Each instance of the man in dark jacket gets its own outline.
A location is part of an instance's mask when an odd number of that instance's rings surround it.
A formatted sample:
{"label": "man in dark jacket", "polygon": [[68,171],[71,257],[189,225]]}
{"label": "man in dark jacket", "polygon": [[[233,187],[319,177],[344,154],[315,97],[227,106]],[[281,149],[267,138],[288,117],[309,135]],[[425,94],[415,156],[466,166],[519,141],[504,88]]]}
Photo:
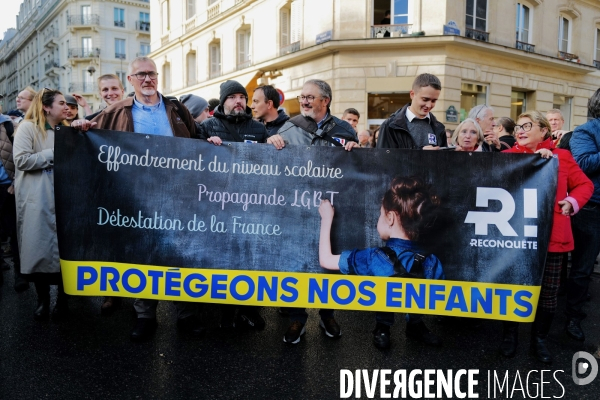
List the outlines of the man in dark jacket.
{"label": "man in dark jacket", "polygon": [[247,101],[248,97],[246,89],[239,82],[232,80],[227,80],[220,85],[220,104],[215,110],[212,118],[205,120],[200,126],[199,138],[207,140],[216,145],[220,145],[222,141],[256,143],[265,143],[267,136],[267,132],[263,124],[252,119],[252,111],[247,105]]}
{"label": "man in dark jacket", "polygon": [[448,145],[444,125],[438,121],[430,112],[435,106],[441,91],[441,83],[435,75],[425,73],[417,76],[410,91],[411,103],[406,105],[400,110],[391,115],[381,126],[376,148],[393,148],[435,150]]}
{"label": "man in dark jacket", "polygon": [[581,169],[594,184],[594,192],[588,203],[580,209],[580,211],[571,218],[575,247],[572,253],[572,263],[567,282],[566,312],[567,316],[566,331],[568,335],[579,341],[585,341],[585,336],[580,323],[586,316],[583,307],[585,303],[591,277],[594,270],[594,263],[600,251],[600,110],[600,89],[598,89],[588,101],[588,113],[593,119],[584,124],[577,127],[573,132],[570,144],[573,157]]}
{"label": "man in dark jacket", "polygon": [[[430,111],[434,108],[441,91],[441,83],[437,77],[431,74],[424,73],[416,77],[410,92],[412,102],[393,114],[381,125],[379,137],[377,143],[377,148],[390,148],[436,150],[447,145],[447,138],[444,125],[437,121]],[[432,346],[438,346],[442,344],[442,339],[428,330],[419,314],[407,314],[406,336]],[[374,336],[373,340],[376,347],[383,348],[389,347],[390,339],[390,328],[394,322],[394,314],[378,312],[376,316],[377,326],[373,332]]]}
{"label": "man in dark jacket", "polygon": [[[306,82],[298,99],[300,103],[301,115],[292,118],[284,124],[277,134],[268,138],[267,143],[273,144],[278,150],[288,145],[342,146],[349,151],[354,147],[358,147],[358,141],[356,133],[350,124],[332,115],[329,108],[332,97],[331,87],[325,81],[314,79]],[[304,333],[308,315],[304,308],[287,308],[291,323],[284,336],[284,342],[292,344],[299,343]],[[319,313],[321,318],[320,326],[328,337],[337,338],[341,337],[341,330],[334,318],[334,311],[330,309],[321,309]]]}
{"label": "man in dark jacket", "polygon": [[255,118],[264,124],[268,134],[268,136],[272,136],[278,132],[278,131],[289,118],[289,117],[284,110],[278,110],[280,103],[280,95],[274,87],[270,85],[264,85],[256,88],[254,92],[251,107],[254,113]]}
{"label": "man in dark jacket", "polygon": [[[212,118],[206,119],[200,126],[199,137],[217,145],[221,145],[223,141],[253,143],[264,143],[267,138],[267,132],[263,124],[252,119],[251,109],[247,105],[248,94],[245,88],[238,81],[228,80],[220,84],[220,104],[215,110]],[[260,308],[256,306],[239,306],[224,304],[221,307],[221,320],[220,327],[224,329],[235,328],[236,320],[255,329],[263,329],[266,323],[259,312]]]}

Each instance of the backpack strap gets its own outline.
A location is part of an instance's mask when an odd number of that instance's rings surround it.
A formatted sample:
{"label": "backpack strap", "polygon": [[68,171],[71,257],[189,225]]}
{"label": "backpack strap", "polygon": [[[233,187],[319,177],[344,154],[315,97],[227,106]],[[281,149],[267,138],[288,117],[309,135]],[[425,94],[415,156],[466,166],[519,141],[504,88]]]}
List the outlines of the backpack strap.
{"label": "backpack strap", "polygon": [[400,261],[397,256],[395,251],[389,247],[385,246],[380,248],[392,262],[394,266],[394,274],[391,276],[393,277],[419,279],[424,279],[424,272],[423,263],[427,256],[419,253],[413,253],[414,257],[413,266],[412,264],[411,272],[408,272],[404,266]]}
{"label": "backpack strap", "polygon": [[317,137],[327,141],[335,146],[342,146],[342,144],[334,139],[324,131],[318,128],[317,123],[311,118],[299,115],[288,120],[292,124],[312,134]]}

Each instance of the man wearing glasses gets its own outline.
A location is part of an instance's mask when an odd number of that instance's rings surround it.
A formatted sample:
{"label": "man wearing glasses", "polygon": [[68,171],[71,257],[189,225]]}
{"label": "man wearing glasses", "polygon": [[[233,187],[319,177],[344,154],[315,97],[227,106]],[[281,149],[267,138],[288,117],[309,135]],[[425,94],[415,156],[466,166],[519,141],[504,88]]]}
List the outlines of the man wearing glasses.
{"label": "man wearing glasses", "polygon": [[[281,149],[287,145],[342,146],[349,152],[353,147],[358,147],[358,139],[355,131],[349,123],[332,115],[330,109],[332,98],[332,91],[330,85],[325,81],[314,79],[308,81],[304,84],[298,100],[300,104],[301,114],[288,120],[279,130],[277,134],[268,138],[267,143],[273,144],[277,149]],[[287,311],[291,323],[283,338],[284,343],[295,344],[299,343],[304,333],[308,315],[304,308],[288,308],[282,311]],[[337,338],[341,337],[341,330],[334,318],[334,311],[330,309],[323,309],[319,310],[320,318],[320,326],[328,337]]]}
{"label": "man wearing glasses", "polygon": [[[154,61],[147,57],[136,57],[129,66],[127,79],[134,88],[135,95],[115,103],[106,108],[98,115],[90,121],[80,119],[73,122],[71,126],[83,130],[93,128],[157,135],[196,138],[194,119],[186,107],[163,96],[157,91],[158,75]],[[159,300],[136,299],[134,305],[137,315],[136,325],[131,333],[131,341],[142,341],[151,337],[156,328],[156,310]],[[204,330],[197,315],[198,305],[194,303],[176,302],[179,329],[198,337],[203,334]]]}
{"label": "man wearing glasses", "polygon": [[91,121],[97,123],[96,128],[139,133],[190,138],[196,137],[195,125],[192,117],[188,110],[180,103],[169,99],[163,96],[157,91],[158,75],[154,61],[148,57],[136,57],[129,66],[127,79],[134,89],[135,96],[125,99],[106,108]]}

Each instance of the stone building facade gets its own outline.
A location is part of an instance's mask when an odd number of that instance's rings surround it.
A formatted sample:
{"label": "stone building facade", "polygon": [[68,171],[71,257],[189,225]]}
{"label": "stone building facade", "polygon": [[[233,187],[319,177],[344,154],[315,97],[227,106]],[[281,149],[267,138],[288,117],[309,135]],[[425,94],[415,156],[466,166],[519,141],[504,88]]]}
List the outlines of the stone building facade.
{"label": "stone building facade", "polygon": [[97,88],[96,77],[106,73],[115,73],[120,76],[127,89],[126,72],[129,61],[137,55],[150,53],[150,3],[146,0],[23,0],[17,19],[17,30],[7,30],[0,45],[0,92],[3,96],[3,106],[5,110],[14,108],[18,92],[29,85],[39,90],[44,87],[57,88],[64,93],[81,93],[96,110],[101,103]]}

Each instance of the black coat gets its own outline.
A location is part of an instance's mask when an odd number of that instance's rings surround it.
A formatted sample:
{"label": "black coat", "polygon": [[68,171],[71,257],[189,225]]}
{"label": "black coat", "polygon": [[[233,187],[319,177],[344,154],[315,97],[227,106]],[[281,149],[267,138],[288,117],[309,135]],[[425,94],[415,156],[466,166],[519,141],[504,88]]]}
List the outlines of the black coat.
{"label": "black coat", "polygon": [[268,136],[264,125],[261,123],[252,119],[251,109],[246,106],[246,113],[241,115],[225,115],[221,104],[215,110],[213,117],[207,119],[200,124],[199,138],[204,139],[215,136],[220,137],[223,141],[236,142],[243,142],[248,141],[260,143],[265,143]]}
{"label": "black coat", "polygon": [[[406,115],[406,111],[411,104],[407,104],[401,109],[397,111],[384,121],[379,130],[379,136],[377,140],[377,148],[391,148],[414,149],[420,149],[416,145],[408,129]],[[430,113],[430,122],[433,132],[436,136],[438,145],[441,147],[447,147],[447,139],[445,131],[445,127],[442,123],[438,122],[434,115]]]}

